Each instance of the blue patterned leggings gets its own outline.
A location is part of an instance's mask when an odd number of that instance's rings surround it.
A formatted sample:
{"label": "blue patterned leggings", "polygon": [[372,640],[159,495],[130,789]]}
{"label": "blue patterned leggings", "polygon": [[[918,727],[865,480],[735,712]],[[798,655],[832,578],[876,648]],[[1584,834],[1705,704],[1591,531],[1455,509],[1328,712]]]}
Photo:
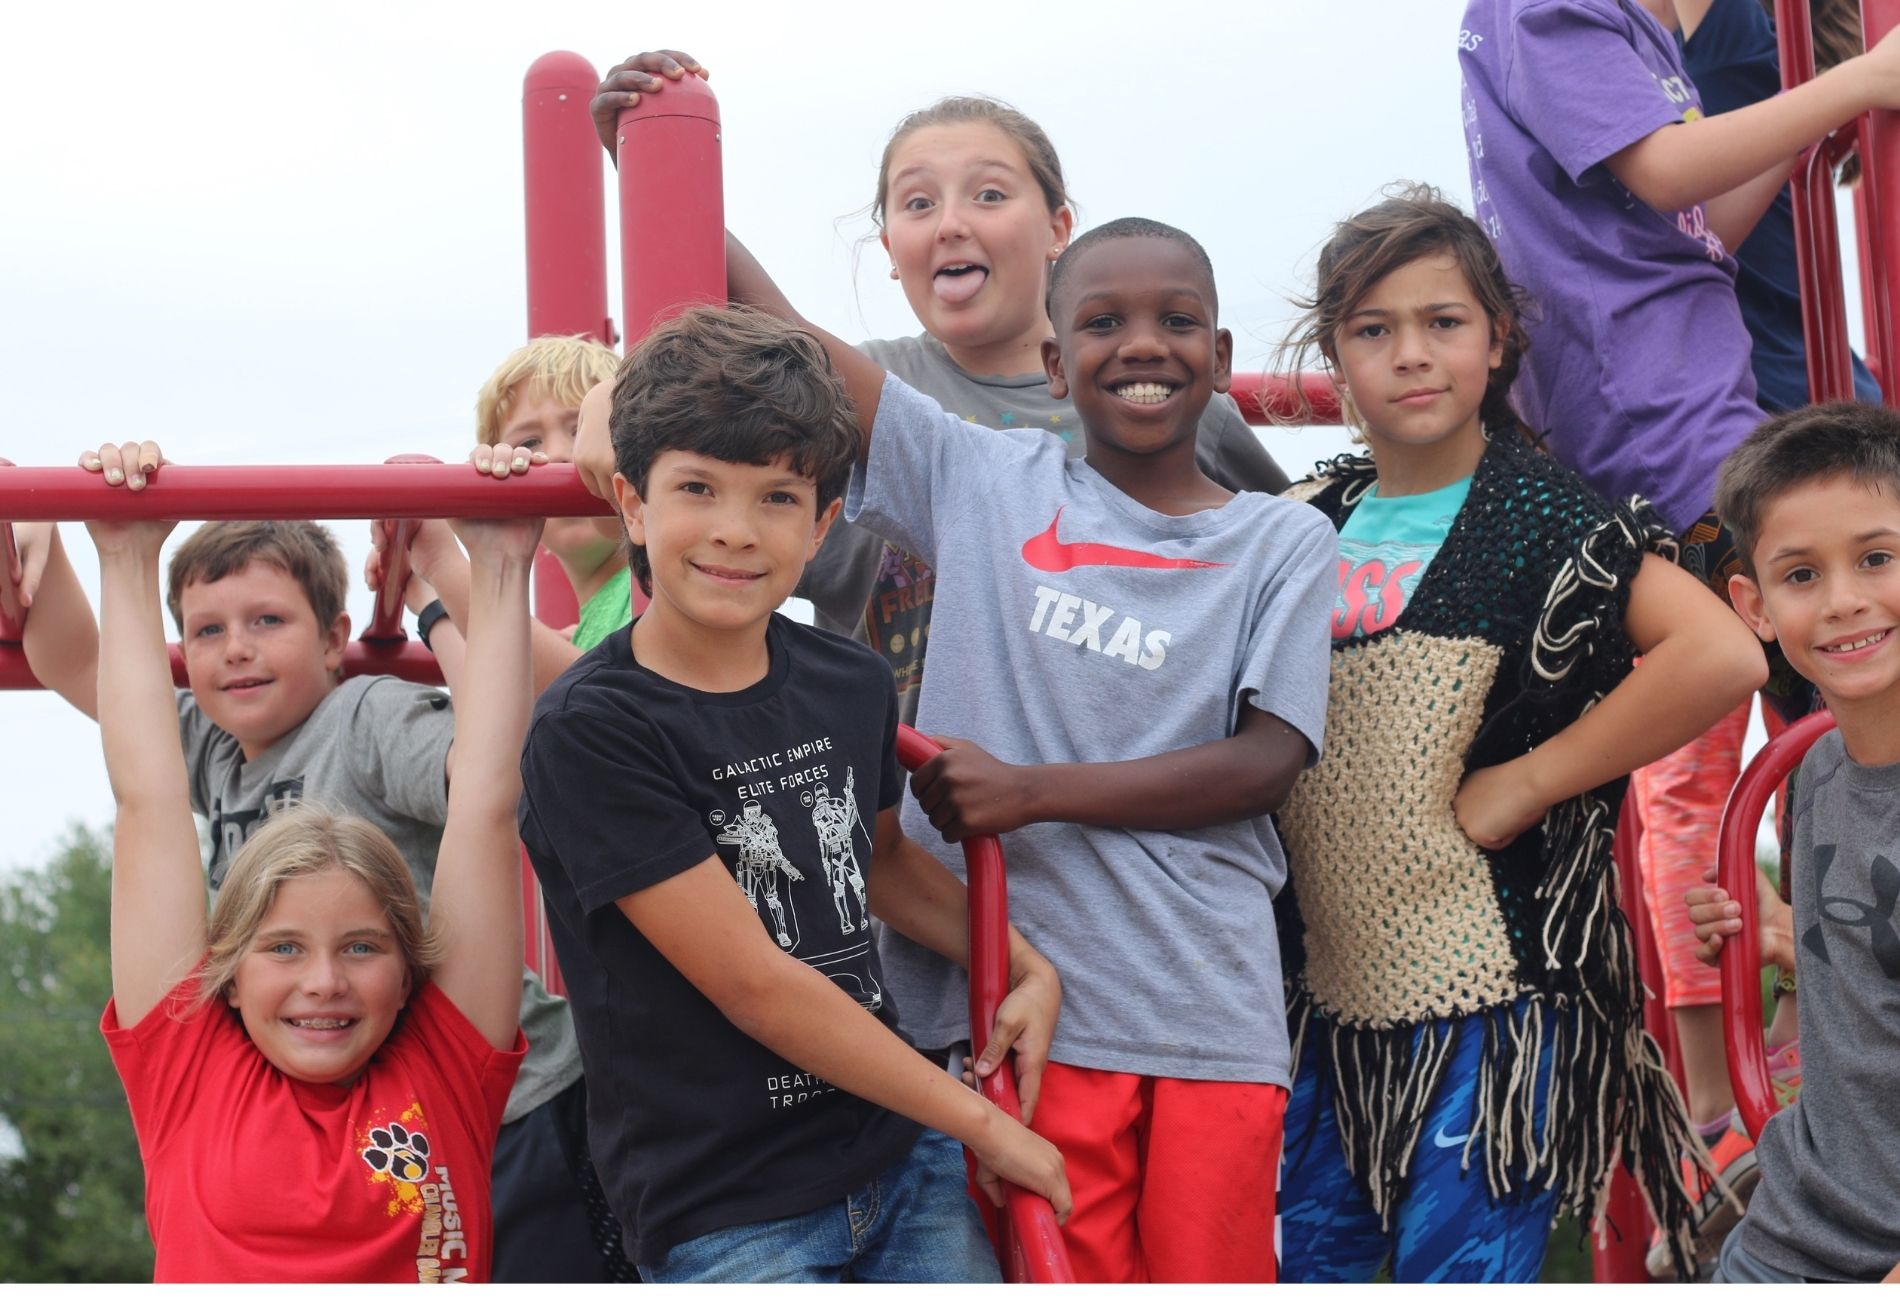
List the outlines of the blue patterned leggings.
{"label": "blue patterned leggings", "polygon": [[[1323,1087],[1313,1051],[1305,1055],[1286,1111],[1281,1205],[1282,1281],[1290,1283],[1370,1282],[1388,1260],[1394,1282],[1537,1282],[1554,1216],[1556,1191],[1536,1191],[1501,1202],[1492,1201],[1486,1186],[1480,1149],[1474,1146],[1470,1170],[1460,1168],[1472,1113],[1484,1037],[1479,1024],[1468,1024],[1428,1111],[1390,1232],[1383,1230],[1369,1197],[1346,1167],[1328,1081]],[[1542,1133],[1551,1060],[1547,1040],[1538,1080],[1533,1119]]]}

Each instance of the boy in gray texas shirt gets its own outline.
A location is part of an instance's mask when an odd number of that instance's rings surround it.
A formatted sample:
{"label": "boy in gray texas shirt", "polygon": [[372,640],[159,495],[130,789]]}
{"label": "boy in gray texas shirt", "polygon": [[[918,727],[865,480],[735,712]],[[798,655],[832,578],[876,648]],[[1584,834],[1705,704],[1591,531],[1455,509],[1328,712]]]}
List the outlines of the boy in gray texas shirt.
{"label": "boy in gray texas shirt", "polygon": [[[934,606],[935,575],[917,556],[893,546],[868,527],[836,520],[818,556],[808,565],[795,594],[813,601],[816,625],[869,645],[885,658],[897,682],[901,721],[916,723]],[[867,356],[965,421],[990,429],[1044,430],[1062,439],[1070,457],[1079,458],[1085,449],[1074,402],[1052,395],[1044,374],[977,376],[959,367],[937,339],[922,333],[913,337],[871,341],[859,346]],[[1231,397],[1216,393],[1199,421],[1194,460],[1207,477],[1231,490],[1279,494],[1290,481],[1264,449]]]}
{"label": "boy in gray texas shirt", "polygon": [[[1736,1282],[1875,1281],[1900,1277],[1900,1130],[1893,1121],[1891,1099],[1900,1070],[1900,659],[1900,413],[1880,407],[1837,402],[1778,415],[1750,434],[1722,465],[1716,503],[1743,556],[1743,572],[1729,581],[1735,609],[1764,640],[1778,641],[1794,669],[1817,687],[1839,728],[1815,741],[1793,787],[1792,928],[1769,916],[1762,957],[1799,973],[1803,1084],[1795,1103],[1769,1119],[1756,1145],[1761,1179],[1741,1226],[1724,1241],[1715,1280]],[[1719,887],[1697,886],[1685,898],[1707,961],[1740,929],[1739,909]]]}
{"label": "boy in gray texas shirt", "polygon": [[[994,431],[967,424],[892,376],[883,388],[868,468],[852,480],[846,513],[937,567],[934,685],[917,719],[923,732],[962,736],[1008,764],[1110,763],[1173,752],[1233,735],[1244,709],[1271,713],[1304,735],[1316,757],[1323,733],[1337,545],[1332,528],[1311,507],[1258,493],[1240,493],[1218,507],[1176,517],[1144,507],[1040,430]],[[1061,972],[1066,994],[1050,1059],[1094,1069],[1173,1078],[1288,1084],[1289,1055],[1271,898],[1285,879],[1285,858],[1268,816],[1185,829],[1149,830],[1041,820],[1008,833],[1011,912]],[[968,1037],[965,979],[955,966],[886,930],[880,945],[886,972],[916,1042],[933,1048]],[[944,841],[916,800],[904,802],[904,830],[961,874],[961,852]]]}

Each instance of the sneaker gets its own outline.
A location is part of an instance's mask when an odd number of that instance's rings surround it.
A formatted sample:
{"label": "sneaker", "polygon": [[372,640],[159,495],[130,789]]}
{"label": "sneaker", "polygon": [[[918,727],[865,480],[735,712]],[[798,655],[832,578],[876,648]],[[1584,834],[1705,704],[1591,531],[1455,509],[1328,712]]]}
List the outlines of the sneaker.
{"label": "sneaker", "polygon": [[1767,1060],[1777,1108],[1784,1109],[1793,1103],[1800,1091],[1802,1074],[1798,1037],[1767,1055]]}
{"label": "sneaker", "polygon": [[[1699,1196],[1691,1218],[1695,1245],[1693,1260],[1697,1277],[1708,1277],[1718,1259],[1723,1239],[1738,1225],[1760,1177],[1756,1151],[1737,1114],[1732,1112],[1729,1125],[1708,1149],[1715,1173],[1713,1181],[1694,1160],[1683,1160],[1684,1185]],[[1673,1280],[1674,1268],[1667,1245],[1657,1231],[1646,1259],[1647,1271],[1654,1280]]]}

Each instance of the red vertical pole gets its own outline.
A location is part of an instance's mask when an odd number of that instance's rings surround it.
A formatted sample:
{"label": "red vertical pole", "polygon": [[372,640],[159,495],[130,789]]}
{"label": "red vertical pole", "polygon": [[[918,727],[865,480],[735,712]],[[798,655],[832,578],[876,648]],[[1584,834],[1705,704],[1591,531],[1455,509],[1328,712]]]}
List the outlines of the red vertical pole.
{"label": "red vertical pole", "polygon": [[[606,240],[602,164],[589,106],[599,77],[590,61],[574,52],[555,51],[535,60],[524,79],[523,106],[527,263],[528,337],[552,334],[584,334],[611,347],[618,340],[607,307]],[[534,580],[535,613],[543,623],[560,629],[578,620],[578,602],[553,557],[543,550],[537,557]]]}
{"label": "red vertical pole", "polygon": [[[584,334],[611,347],[618,340],[607,306],[606,241],[602,163],[589,105],[599,78],[591,62],[577,53],[556,50],[536,60],[525,75],[523,90],[524,174],[528,332],[530,338],[553,334]],[[534,570],[534,608],[538,620],[562,629],[577,622],[579,602],[553,555],[541,549]],[[565,990],[553,957],[544,908],[536,880],[524,860],[526,960],[557,993]]]}
{"label": "red vertical pole", "polygon": [[688,74],[619,114],[618,159],[622,249],[623,313],[630,347],[654,327],[691,303],[726,301],[721,133],[716,99],[704,80]]}
{"label": "red vertical pole", "polygon": [[524,79],[523,104],[527,263],[528,333],[531,338],[551,334],[584,334],[610,346],[618,341],[608,313],[603,175],[598,141],[588,108],[598,80],[593,64],[577,53],[557,50],[534,61]]}
{"label": "red vertical pole", "polygon": [[[1893,257],[1900,248],[1900,115],[1886,111],[1872,111],[1862,120],[1860,134],[1862,177],[1857,211],[1864,217],[1860,229],[1866,256],[1862,292],[1868,327],[1866,344],[1890,406],[1896,404],[1895,388],[1900,386],[1900,332],[1894,317]],[[1862,21],[1869,49],[1900,22],[1900,0],[1862,0]]]}
{"label": "red vertical pole", "polygon": [[[1008,990],[1008,914],[1005,864],[999,839],[981,835],[964,842],[969,914],[969,996],[973,1056],[980,1056],[987,1045],[990,1027]],[[1074,1275],[1049,1201],[1014,1185],[1007,1185],[1000,1244],[1006,1280],[1051,1283],[1073,1283]],[[983,1094],[1013,1119],[1021,1119],[1013,1068],[1007,1063],[982,1083]],[[906,725],[899,725],[896,743],[900,763],[913,770],[943,749],[936,742]]]}
{"label": "red vertical pole", "polygon": [[[1646,992],[1644,1012],[1646,1028],[1663,1044],[1673,1072],[1679,1074],[1669,1016],[1660,1001],[1661,980],[1660,962],[1649,926],[1639,873],[1640,818],[1634,797],[1625,797],[1614,842],[1620,903],[1630,924],[1641,980]],[[1647,1208],[1634,1178],[1619,1162],[1613,1171],[1609,1195],[1604,1210],[1607,1228],[1593,1252],[1593,1280],[1600,1283],[1648,1283],[1646,1260],[1650,1223]]]}
{"label": "red vertical pole", "polygon": [[[1834,194],[1833,168],[1850,144],[1851,127],[1817,143],[1799,157],[1790,180],[1797,263],[1810,396],[1813,401],[1846,400],[1853,397],[1851,358],[1847,342],[1844,296]],[[1776,29],[1783,86],[1789,89],[1811,80],[1815,74],[1809,0],[1776,0]]]}

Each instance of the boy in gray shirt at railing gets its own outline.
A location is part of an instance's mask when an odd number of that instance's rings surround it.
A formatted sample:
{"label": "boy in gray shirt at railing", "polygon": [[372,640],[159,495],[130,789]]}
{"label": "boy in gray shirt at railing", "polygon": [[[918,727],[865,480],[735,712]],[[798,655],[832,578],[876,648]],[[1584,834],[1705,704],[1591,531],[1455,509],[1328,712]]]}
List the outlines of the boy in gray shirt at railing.
{"label": "boy in gray shirt at railing", "polygon": [[[1881,407],[1842,403],[1797,410],[1768,421],[1739,445],[1722,466],[1716,502],[1744,557],[1742,573],[1730,579],[1733,605],[1765,641],[1778,641],[1794,668],[1817,687],[1839,726],[1810,749],[1794,786],[1793,930],[1765,935],[1762,956],[1788,970],[1799,963],[1804,1080],[1798,1101],[1768,1121],[1757,1147],[1762,1178],[1741,1227],[1726,1239],[1714,1281],[1736,1283],[1900,1280],[1900,1222],[1893,1195],[1900,1186],[1900,1135],[1886,1110],[1900,1063],[1900,930],[1896,926],[1900,863],[1900,414]],[[1687,899],[1705,960],[1714,961],[1726,938],[1740,932],[1739,909],[1719,887],[1690,889]]]}

